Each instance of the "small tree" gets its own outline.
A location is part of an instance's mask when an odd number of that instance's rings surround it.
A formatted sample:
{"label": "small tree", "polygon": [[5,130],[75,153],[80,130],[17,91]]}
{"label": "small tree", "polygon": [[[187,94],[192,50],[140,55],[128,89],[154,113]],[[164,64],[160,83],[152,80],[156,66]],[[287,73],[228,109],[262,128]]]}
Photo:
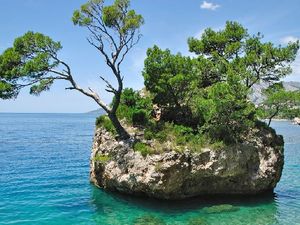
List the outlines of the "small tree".
{"label": "small tree", "polygon": [[261,109],[264,113],[267,118],[268,116],[268,126],[270,126],[272,119],[280,113],[280,112],[285,111],[289,111],[300,107],[300,91],[286,91],[283,86],[282,83],[275,83],[266,89],[264,92],[265,97],[266,97],[261,106]]}
{"label": "small tree", "polygon": [[107,80],[102,76],[99,77],[106,83],[106,91],[114,94],[114,100],[111,106],[104,103],[96,92],[90,88],[86,90],[82,88],[75,82],[70,66],[58,57],[58,52],[62,47],[60,43],[52,40],[51,38],[39,33],[28,32],[23,36],[16,39],[12,48],[7,49],[0,57],[0,98],[4,99],[16,97],[23,87],[29,86],[31,94],[39,95],[42,91],[49,90],[55,80],[65,80],[69,82],[71,86],[65,89],[76,90],[93,99],[99,106],[105,110],[112,123],[121,139],[127,139],[129,136],[125,129],[121,125],[116,113],[120,103],[121,94],[123,89],[123,77],[120,67],[126,56],[133,46],[137,44],[141,37],[139,29],[143,23],[143,19],[141,15],[136,14],[134,10],[129,10],[130,0],[115,0],[113,4],[108,6],[104,6],[104,0],[89,0],[86,4],[82,5],[80,9],[75,11],[72,19],[75,25],[79,25],[88,29],[90,33],[90,37],[88,37],[88,42],[97,49],[104,58],[106,63],[117,81],[117,87],[115,87]]}

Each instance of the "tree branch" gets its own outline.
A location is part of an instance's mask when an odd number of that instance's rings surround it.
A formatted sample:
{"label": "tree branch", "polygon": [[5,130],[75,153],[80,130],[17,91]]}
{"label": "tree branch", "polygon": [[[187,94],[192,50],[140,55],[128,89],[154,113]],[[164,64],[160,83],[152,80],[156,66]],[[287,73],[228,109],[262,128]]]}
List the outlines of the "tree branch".
{"label": "tree branch", "polygon": [[117,90],[103,77],[101,76],[99,77],[106,83],[106,87],[107,87],[106,91],[116,94]]}

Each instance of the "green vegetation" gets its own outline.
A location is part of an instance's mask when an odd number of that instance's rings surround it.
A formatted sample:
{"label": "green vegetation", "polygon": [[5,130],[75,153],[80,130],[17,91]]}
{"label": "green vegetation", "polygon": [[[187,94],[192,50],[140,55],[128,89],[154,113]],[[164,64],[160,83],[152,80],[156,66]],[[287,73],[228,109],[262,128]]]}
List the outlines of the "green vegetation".
{"label": "green vegetation", "polygon": [[140,152],[144,157],[148,155],[149,154],[153,153],[153,151],[147,144],[140,142],[136,142],[133,146],[134,151]]}
{"label": "green vegetation", "polygon": [[[136,126],[146,126],[149,120],[152,108],[152,102],[150,98],[146,97],[142,98],[138,92],[133,90],[132,88],[125,88],[121,96],[119,110],[118,108],[117,114],[118,118],[123,119],[124,119],[130,124]],[[115,99],[113,99],[114,103]]]}
{"label": "green vegetation", "polygon": [[[173,123],[188,128],[189,132],[179,134],[175,132],[176,142],[188,144],[192,139],[203,145],[202,139],[209,140],[208,143],[218,143],[231,144],[242,142],[251,128],[254,128],[257,120],[257,109],[247,98],[253,85],[262,81],[277,82],[291,72],[290,63],[294,60],[300,43],[291,43],[285,47],[277,47],[270,43],[263,43],[261,34],[250,36],[245,28],[235,22],[227,22],[225,29],[218,31],[206,29],[200,39],[190,38],[188,42],[190,51],[196,54],[195,58],[185,57],[180,54],[172,55],[169,50],[162,50],[156,46],[148,50],[143,73],[146,88],[150,91],[153,103],[159,105],[162,111],[161,120],[166,123]],[[151,138],[151,132],[146,132],[146,139]],[[155,138],[160,138],[160,133],[156,131]],[[165,133],[161,138],[168,137]],[[165,132],[169,134],[170,130]]]}
{"label": "green vegetation", "polygon": [[145,129],[144,138],[150,140],[154,139],[157,141],[156,146],[158,152],[161,147],[161,151],[167,147],[163,146],[167,143],[172,143],[173,150],[181,151],[187,148],[191,151],[195,152],[199,152],[204,147],[208,147],[216,149],[223,147],[224,145],[222,141],[215,141],[211,140],[209,136],[206,135],[194,130],[190,127],[188,127],[181,125],[177,125],[173,123],[165,122],[167,123],[162,123],[149,126]]}
{"label": "green vegetation", "polygon": [[269,126],[273,118],[277,116],[283,118],[287,118],[291,119],[300,115],[300,91],[286,91],[283,86],[282,83],[276,83],[270,86],[264,91],[265,99],[261,105],[259,111],[260,109],[260,116],[263,118],[268,118],[268,126]]}
{"label": "green vegetation", "polygon": [[115,127],[113,125],[111,121],[108,116],[104,115],[101,116],[96,119],[96,127],[102,127],[106,129],[108,131],[115,135],[116,133]]}
{"label": "green vegetation", "polygon": [[111,158],[109,155],[99,154],[98,154],[92,159],[96,162],[105,163],[109,161]]}

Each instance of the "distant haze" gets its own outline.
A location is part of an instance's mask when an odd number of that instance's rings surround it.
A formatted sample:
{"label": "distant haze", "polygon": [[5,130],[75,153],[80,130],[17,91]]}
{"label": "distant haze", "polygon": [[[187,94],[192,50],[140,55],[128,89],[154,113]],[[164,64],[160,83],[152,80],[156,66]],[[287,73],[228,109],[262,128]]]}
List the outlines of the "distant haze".
{"label": "distant haze", "polygon": [[[253,91],[251,95],[250,96],[251,101],[256,105],[260,104],[264,99],[264,97],[262,93],[262,91],[268,87],[270,85],[267,83],[262,83],[258,84],[255,84],[253,87]],[[300,90],[300,82],[292,81],[288,81],[290,82],[283,82],[283,84],[284,88],[288,91],[293,91]]]}

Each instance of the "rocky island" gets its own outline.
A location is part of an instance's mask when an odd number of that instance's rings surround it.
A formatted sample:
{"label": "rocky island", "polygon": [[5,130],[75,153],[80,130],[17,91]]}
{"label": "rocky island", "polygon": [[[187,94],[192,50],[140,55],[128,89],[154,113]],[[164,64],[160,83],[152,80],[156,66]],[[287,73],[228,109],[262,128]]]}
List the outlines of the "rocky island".
{"label": "rocky island", "polygon": [[[258,130],[254,131],[247,142],[219,149],[205,148],[193,153],[189,149],[179,152],[171,146],[163,153],[144,156],[139,152],[134,150],[133,145],[137,139],[130,139],[126,141],[116,141],[114,137],[103,128],[98,128],[95,135],[91,158],[91,169],[90,174],[92,183],[106,190],[165,199],[182,199],[194,196],[202,195],[225,194],[239,194],[243,195],[256,194],[273,191],[277,183],[280,179],[283,166],[283,141],[282,137],[267,129]],[[132,133],[132,136],[138,137],[136,134]]]}

